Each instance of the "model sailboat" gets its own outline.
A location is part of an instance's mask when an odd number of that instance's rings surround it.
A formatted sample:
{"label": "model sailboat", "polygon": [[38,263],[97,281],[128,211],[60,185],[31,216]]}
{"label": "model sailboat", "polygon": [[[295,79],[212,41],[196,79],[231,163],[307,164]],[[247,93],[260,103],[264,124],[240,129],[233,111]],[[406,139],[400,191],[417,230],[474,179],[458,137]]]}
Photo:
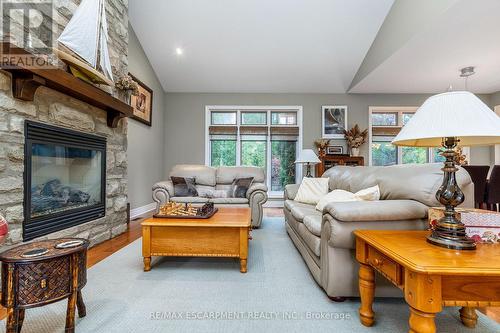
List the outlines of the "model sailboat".
{"label": "model sailboat", "polygon": [[[60,59],[68,65],[70,70],[73,75],[86,81],[98,84],[114,85],[108,50],[108,38],[106,14],[104,4],[104,0],[83,0],[75,12],[73,16],[61,34],[58,39],[59,45],[64,47],[54,51]],[[64,48],[70,51],[65,53]]]}

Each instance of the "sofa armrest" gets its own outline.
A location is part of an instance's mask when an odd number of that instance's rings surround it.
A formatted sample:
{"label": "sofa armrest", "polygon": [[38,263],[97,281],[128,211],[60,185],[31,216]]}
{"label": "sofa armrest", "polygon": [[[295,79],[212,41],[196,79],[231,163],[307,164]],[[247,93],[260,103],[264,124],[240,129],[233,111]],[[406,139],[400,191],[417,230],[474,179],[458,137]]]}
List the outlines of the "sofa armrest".
{"label": "sofa armrest", "polygon": [[261,183],[258,183],[251,186],[247,191],[247,197],[249,201],[249,206],[251,210],[251,226],[257,229],[261,225],[263,217],[263,204],[268,200],[267,189],[268,189],[266,185]]}
{"label": "sofa armrest", "polygon": [[365,201],[343,202],[332,202],[325,206],[322,214],[328,214],[335,219],[339,221],[348,222],[379,221],[393,221],[404,220],[423,219],[427,217],[428,210],[428,206],[414,200],[381,200],[377,201]]}
{"label": "sofa armrest", "polygon": [[251,199],[250,198],[255,191],[262,191],[267,193],[268,189],[268,188],[265,184],[261,183],[254,183],[256,184],[252,184],[248,189],[246,195],[247,199]]}
{"label": "sofa armrest", "polygon": [[174,187],[172,181],[168,180],[166,181],[162,181],[157,183],[153,185],[152,190],[153,191],[152,196],[154,201],[157,202],[157,211],[159,207],[160,206],[166,203],[170,200],[170,197],[174,196]]}
{"label": "sofa armrest", "polygon": [[285,186],[284,195],[284,199],[287,200],[294,200],[295,196],[296,197],[300,184],[290,184]]}

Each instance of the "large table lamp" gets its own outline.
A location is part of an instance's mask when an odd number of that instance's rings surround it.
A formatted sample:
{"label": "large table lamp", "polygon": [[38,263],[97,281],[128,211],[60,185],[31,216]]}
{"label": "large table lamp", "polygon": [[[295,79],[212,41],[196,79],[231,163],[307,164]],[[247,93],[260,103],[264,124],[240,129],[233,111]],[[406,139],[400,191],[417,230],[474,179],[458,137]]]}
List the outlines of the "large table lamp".
{"label": "large table lamp", "polygon": [[458,169],[455,165],[456,145],[469,146],[490,145],[500,143],[500,118],[491,109],[472,93],[465,91],[455,91],[435,95],[427,99],[392,142],[394,145],[416,147],[444,147],[442,155],[446,158],[443,169],[444,175],[443,182],[436,194],[436,199],[445,206],[444,217],[440,219],[426,240],[430,243],[443,247],[460,250],[472,250],[476,248],[475,242],[466,236],[464,224],[456,217],[455,208],[465,200],[463,193],[457,184],[455,174]]}
{"label": "large table lamp", "polygon": [[299,154],[298,159],[294,162],[297,163],[306,164],[307,168],[306,175],[306,177],[312,177],[311,169],[311,165],[313,165],[321,162],[317,155],[316,155],[312,149],[303,149]]}

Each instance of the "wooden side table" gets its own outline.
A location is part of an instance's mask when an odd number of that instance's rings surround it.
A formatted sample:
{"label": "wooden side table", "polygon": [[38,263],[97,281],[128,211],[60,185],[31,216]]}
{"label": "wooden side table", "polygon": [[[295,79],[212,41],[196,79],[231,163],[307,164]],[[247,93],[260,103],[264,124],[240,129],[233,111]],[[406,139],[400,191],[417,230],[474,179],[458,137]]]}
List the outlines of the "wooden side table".
{"label": "wooden side table", "polygon": [[425,333],[437,331],[434,320],[436,313],[441,311],[443,306],[461,306],[460,315],[463,324],[468,327],[475,327],[477,320],[476,307],[500,306],[500,244],[479,244],[476,251],[459,251],[437,247],[426,242],[427,231],[406,231],[358,230],[354,232],[356,236],[356,257],[360,264],[359,281],[361,304],[359,311],[361,323],[366,326],[372,326],[374,322],[374,313],[372,309],[375,288],[374,275],[375,270],[404,291],[404,297],[410,308],[409,328],[411,332]]}
{"label": "wooden side table", "polygon": [[[2,261],[2,295],[1,304],[7,308],[7,333],[20,332],[23,324],[25,309],[44,305],[68,298],[65,332],[74,332],[75,326],[75,308],[78,307],[79,318],[87,315],[81,292],[86,283],[86,258],[89,242],[82,239],[83,244],[73,248],[61,249],[56,249],[54,245],[67,241],[81,239],[69,238],[63,238],[29,243],[11,249],[0,254],[0,261]],[[45,248],[49,250],[45,255],[29,258],[22,257],[23,253],[38,248]]]}

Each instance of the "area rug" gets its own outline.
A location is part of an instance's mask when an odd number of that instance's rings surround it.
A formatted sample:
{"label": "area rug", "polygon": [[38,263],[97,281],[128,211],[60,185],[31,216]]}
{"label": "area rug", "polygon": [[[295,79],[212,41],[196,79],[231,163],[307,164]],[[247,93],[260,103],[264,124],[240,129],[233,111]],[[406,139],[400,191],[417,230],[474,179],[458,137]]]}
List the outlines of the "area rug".
{"label": "area rug", "polygon": [[[376,299],[374,306],[376,314],[376,324],[371,328],[364,327],[359,323],[358,314],[359,301],[355,299],[340,303],[331,302],[315,282],[298,252],[286,234],[283,218],[266,218],[261,229],[254,231],[249,250],[248,273],[240,274],[238,261],[233,259],[189,258],[155,258],[150,272],[142,272],[141,240],[136,241],[94,266],[88,272],[88,282],[83,294],[87,309],[87,317],[77,320],[76,332],[284,332],[408,332],[408,309],[403,299]],[[43,307],[27,310],[22,332],[64,332],[66,300]],[[476,330],[467,329],[460,323],[457,308],[447,308],[435,318],[438,332],[500,332],[500,325],[480,313]],[[5,331],[5,320],[0,328]]]}

